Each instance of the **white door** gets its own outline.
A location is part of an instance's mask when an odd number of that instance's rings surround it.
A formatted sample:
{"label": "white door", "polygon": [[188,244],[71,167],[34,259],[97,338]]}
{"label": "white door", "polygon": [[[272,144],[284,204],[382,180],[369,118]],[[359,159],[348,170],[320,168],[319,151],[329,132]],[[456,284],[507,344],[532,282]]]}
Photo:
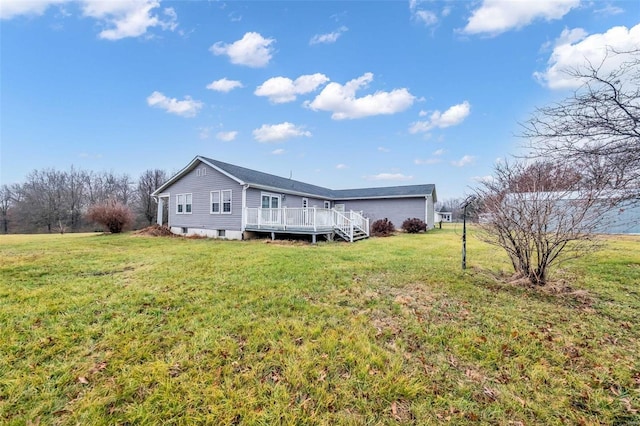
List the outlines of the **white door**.
{"label": "white door", "polygon": [[262,219],[263,223],[280,223],[280,196],[272,194],[262,194],[261,200],[262,214]]}

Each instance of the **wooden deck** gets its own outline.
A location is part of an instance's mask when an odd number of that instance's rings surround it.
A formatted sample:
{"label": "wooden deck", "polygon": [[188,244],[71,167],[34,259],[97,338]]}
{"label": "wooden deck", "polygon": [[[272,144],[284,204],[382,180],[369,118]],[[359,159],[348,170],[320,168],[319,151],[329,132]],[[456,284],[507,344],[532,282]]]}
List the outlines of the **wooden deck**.
{"label": "wooden deck", "polygon": [[352,242],[369,236],[369,220],[356,212],[340,212],[334,209],[314,208],[245,208],[245,217],[244,229],[248,231],[271,233],[273,237],[276,233],[312,235],[314,240],[316,235],[337,235],[346,240]]}

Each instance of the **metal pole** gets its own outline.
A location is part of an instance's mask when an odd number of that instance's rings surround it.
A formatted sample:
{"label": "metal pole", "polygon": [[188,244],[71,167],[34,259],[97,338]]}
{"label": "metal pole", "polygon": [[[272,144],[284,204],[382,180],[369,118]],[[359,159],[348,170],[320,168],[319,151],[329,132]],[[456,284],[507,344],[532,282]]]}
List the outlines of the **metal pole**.
{"label": "metal pole", "polygon": [[466,268],[466,208],[467,206],[466,203],[463,209],[463,224],[462,245],[462,269],[465,270]]}

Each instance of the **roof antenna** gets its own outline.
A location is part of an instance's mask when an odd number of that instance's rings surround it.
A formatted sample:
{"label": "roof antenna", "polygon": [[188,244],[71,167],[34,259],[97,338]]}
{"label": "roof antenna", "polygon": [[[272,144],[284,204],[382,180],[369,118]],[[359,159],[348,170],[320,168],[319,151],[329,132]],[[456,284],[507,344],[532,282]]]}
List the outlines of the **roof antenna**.
{"label": "roof antenna", "polygon": [[291,181],[292,177],[292,170],[290,170],[290,176],[289,178]]}

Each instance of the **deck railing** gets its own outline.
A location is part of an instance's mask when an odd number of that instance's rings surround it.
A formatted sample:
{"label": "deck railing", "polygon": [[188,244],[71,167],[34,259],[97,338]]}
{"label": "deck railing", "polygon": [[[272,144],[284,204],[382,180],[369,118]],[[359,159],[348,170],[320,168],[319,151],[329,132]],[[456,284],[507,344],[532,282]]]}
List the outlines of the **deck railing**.
{"label": "deck railing", "polygon": [[330,229],[332,228],[331,210],[318,208],[288,208],[246,208],[245,220],[246,220],[245,226],[250,228],[269,229],[296,230],[294,229],[314,231]]}
{"label": "deck railing", "polygon": [[345,234],[352,236],[356,228],[369,235],[369,219],[363,217],[359,212],[341,212],[334,209],[328,209],[312,207],[308,208],[245,208],[245,229],[255,229],[291,231],[310,231],[319,232],[339,229]]}

